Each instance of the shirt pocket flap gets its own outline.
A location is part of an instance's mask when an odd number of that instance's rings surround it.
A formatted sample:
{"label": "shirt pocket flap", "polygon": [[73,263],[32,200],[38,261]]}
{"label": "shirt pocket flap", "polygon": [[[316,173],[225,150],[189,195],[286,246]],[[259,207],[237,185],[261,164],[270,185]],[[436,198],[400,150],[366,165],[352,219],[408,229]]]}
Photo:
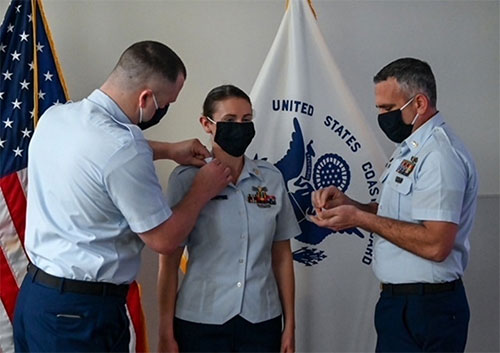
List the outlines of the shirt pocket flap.
{"label": "shirt pocket flap", "polygon": [[396,191],[401,194],[406,195],[410,193],[412,189],[413,180],[410,178],[397,174],[394,176],[393,174],[388,180],[388,184]]}
{"label": "shirt pocket flap", "polygon": [[387,178],[390,173],[389,174],[390,169],[388,168],[386,168],[382,173],[379,179],[379,183],[381,183],[381,184],[385,183],[385,182]]}

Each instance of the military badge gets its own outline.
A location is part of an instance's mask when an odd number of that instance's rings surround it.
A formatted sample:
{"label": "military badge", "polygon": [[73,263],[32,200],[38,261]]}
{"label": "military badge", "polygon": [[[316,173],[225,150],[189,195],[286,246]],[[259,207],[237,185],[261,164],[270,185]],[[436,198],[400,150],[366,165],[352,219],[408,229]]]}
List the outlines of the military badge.
{"label": "military badge", "polygon": [[418,160],[418,158],[413,156],[414,157],[411,157],[410,161],[406,160],[407,159],[403,160],[396,170],[396,172],[405,176],[409,176],[412,172],[413,171]]}
{"label": "military badge", "polygon": [[255,194],[248,194],[248,202],[251,203],[256,203],[258,207],[264,208],[268,208],[272,205],[276,205],[276,197],[272,195],[268,195],[267,192],[267,188],[264,186],[257,186],[259,187],[255,187],[251,188],[255,191]]}

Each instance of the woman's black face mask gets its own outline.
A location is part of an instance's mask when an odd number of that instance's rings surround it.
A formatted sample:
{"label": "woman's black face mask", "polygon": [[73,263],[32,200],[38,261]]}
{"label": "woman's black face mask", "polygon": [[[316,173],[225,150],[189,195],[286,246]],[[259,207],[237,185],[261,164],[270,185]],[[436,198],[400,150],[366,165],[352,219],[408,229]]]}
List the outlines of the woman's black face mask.
{"label": "woman's black face mask", "polygon": [[255,135],[255,130],[253,122],[222,122],[224,121],[215,122],[212,118],[206,117],[212,122],[216,124],[216,133],[213,141],[218,144],[225,152],[235,157],[239,157],[243,155]]}

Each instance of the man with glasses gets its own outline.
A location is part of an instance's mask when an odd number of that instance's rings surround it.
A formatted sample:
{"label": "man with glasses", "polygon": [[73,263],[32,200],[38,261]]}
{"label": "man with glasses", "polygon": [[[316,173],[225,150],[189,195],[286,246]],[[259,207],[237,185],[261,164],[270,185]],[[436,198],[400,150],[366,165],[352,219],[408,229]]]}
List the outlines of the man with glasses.
{"label": "man with glasses", "polygon": [[376,352],[438,351],[442,352],[463,351],[466,343],[469,318],[469,308],[461,278],[467,265],[469,254],[469,236],[474,220],[478,187],[478,178],[473,159],[465,146],[444,121],[436,106],[436,86],[434,76],[428,63],[412,58],[401,58],[387,65],[374,77],[376,106],[379,111],[378,122],[387,137],[398,144],[381,177],[382,189],[378,203],[363,204],[351,199],[333,186],[313,193],[313,200],[317,213],[313,220],[317,225],[337,230],[359,227],[379,235],[375,243],[373,269],[381,284],[382,291],[375,311],[375,324],[378,336]]}
{"label": "man with glasses", "polygon": [[[217,160],[205,165],[203,159],[210,154],[196,139],[174,144],[147,141],[141,130],[157,123],[164,116],[169,104],[175,102],[186,78],[186,69],[180,58],[168,47],[158,42],[144,41],[132,45],[122,55],[113,71],[101,87],[82,101],[51,107],[42,117],[30,144],[28,171],[29,182],[25,247],[31,262],[17,301],[14,322],[15,350],[20,351],[68,352],[72,351],[121,352],[129,350],[129,322],[125,308],[128,286],[136,277],[140,262],[140,252],[145,244],[153,250],[165,254],[174,251],[186,238],[203,206],[231,181],[229,170]],[[174,209],[170,208],[162,192],[153,163],[156,158],[170,158],[180,163],[202,166],[185,197]]]}

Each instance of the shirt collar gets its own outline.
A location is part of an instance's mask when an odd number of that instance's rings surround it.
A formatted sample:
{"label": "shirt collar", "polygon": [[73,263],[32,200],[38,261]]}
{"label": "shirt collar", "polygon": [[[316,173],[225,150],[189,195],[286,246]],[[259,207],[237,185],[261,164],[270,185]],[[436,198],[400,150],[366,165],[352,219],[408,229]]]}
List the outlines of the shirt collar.
{"label": "shirt collar", "polygon": [[[242,170],[238,181],[241,181],[252,176],[252,175],[259,179],[261,181],[263,181],[262,173],[257,164],[256,161],[251,159],[246,156],[244,156],[244,165]],[[206,164],[207,163],[211,162],[213,159],[213,157],[207,157],[205,160]]]}
{"label": "shirt collar", "polygon": [[98,105],[104,109],[112,118],[120,123],[125,124],[133,124],[127,116],[115,101],[100,89],[95,89],[88,97],[87,99]]}
{"label": "shirt collar", "polygon": [[246,156],[244,156],[245,163],[243,169],[241,173],[240,180],[244,180],[243,179],[251,176],[252,175],[256,177],[261,181],[263,181],[262,173],[257,164],[256,161],[251,159]]}
{"label": "shirt collar", "polygon": [[430,136],[435,128],[440,126],[444,124],[443,116],[438,112],[436,114],[411,134],[408,138],[403,141],[401,146],[402,150],[409,149],[412,153],[416,153]]}

